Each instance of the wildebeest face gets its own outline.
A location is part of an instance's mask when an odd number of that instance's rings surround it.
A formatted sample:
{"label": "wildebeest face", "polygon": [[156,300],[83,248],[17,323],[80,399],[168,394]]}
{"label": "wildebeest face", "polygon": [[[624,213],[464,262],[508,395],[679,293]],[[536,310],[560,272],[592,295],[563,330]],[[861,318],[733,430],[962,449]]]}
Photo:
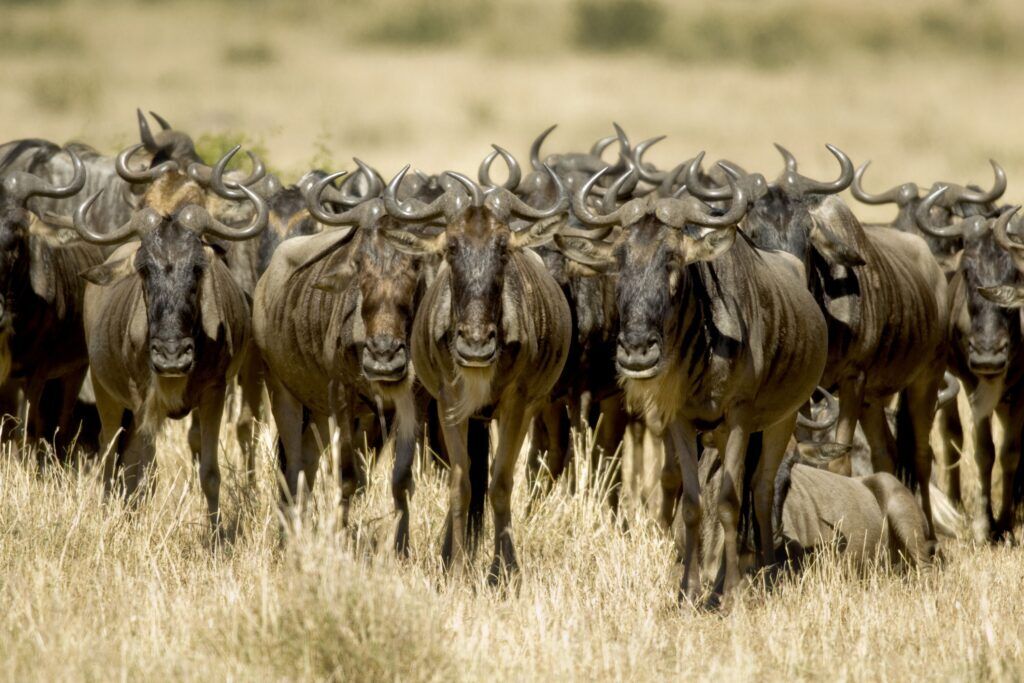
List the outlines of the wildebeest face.
{"label": "wildebeest face", "polygon": [[472,209],[447,229],[445,241],[445,258],[450,269],[451,309],[453,328],[453,355],[457,363],[465,367],[488,367],[498,359],[498,332],[501,319],[502,296],[506,266],[510,255],[509,248],[510,231],[506,225],[494,219],[488,212]]}
{"label": "wildebeest face", "polygon": [[143,236],[135,260],[135,267],[141,278],[148,314],[148,335],[150,364],[155,373],[164,376],[183,376],[191,371],[195,362],[195,339],[200,325],[198,294],[200,280],[205,270],[209,266],[201,239],[197,234],[173,221],[165,221],[162,225]]}
{"label": "wildebeest face", "polygon": [[984,227],[966,236],[961,259],[961,270],[967,289],[967,310],[970,321],[970,328],[967,337],[967,359],[970,370],[978,376],[992,376],[1004,374],[1008,366],[1010,343],[1019,339],[1019,313],[996,303],[985,296],[983,292],[1004,288],[1012,288],[1024,284],[1024,278],[1017,269],[1011,256],[997,244],[991,231]]}
{"label": "wildebeest face", "polygon": [[361,315],[365,331],[365,343],[360,360],[367,379],[384,382],[396,382],[404,380],[408,372],[409,353],[407,345],[414,317],[419,281],[419,259],[399,252],[376,233],[365,244],[358,257],[358,284],[361,296]]}
{"label": "wildebeest face", "polygon": [[18,286],[26,281],[29,258],[28,231],[30,219],[27,211],[19,207],[8,206],[0,210],[0,330],[8,328],[11,323],[13,297]]}

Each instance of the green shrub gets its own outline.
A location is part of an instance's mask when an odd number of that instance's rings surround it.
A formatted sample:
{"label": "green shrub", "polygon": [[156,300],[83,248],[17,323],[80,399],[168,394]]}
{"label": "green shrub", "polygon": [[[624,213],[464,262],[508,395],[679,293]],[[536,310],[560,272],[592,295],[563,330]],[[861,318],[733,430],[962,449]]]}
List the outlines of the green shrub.
{"label": "green shrub", "polygon": [[665,9],[653,0],[577,0],[573,7],[574,34],[572,39],[578,47],[593,50],[636,48],[648,49],[656,43],[660,35],[660,29],[665,16]]}

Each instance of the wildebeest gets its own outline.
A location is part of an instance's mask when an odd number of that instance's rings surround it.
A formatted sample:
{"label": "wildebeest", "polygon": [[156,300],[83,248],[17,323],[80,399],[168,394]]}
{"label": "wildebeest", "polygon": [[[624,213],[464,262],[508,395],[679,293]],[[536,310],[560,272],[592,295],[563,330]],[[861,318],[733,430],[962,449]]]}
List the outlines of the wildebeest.
{"label": "wildebeest", "polygon": [[[488,493],[495,523],[494,554],[488,577],[494,583],[518,570],[511,530],[511,499],[514,467],[532,417],[548,398],[565,362],[570,342],[570,312],[565,297],[531,246],[550,239],[559,215],[567,209],[568,198],[562,189],[553,203],[543,208],[531,206],[503,188],[483,189],[463,174],[448,172],[462,187],[453,186],[426,207],[401,206],[395,194],[407,168],[388,184],[384,202],[389,215],[412,224],[443,218],[444,232],[428,237],[407,228],[383,233],[398,249],[416,256],[443,255],[444,262],[417,311],[412,332],[412,357],[420,382],[437,401],[442,417],[442,431],[450,462],[450,503],[444,554],[450,564],[463,562],[470,498],[469,460],[487,459],[487,452],[467,452],[468,420],[479,415],[498,419],[498,436]],[[514,217],[527,221],[520,229],[511,229]],[[563,188],[555,172],[547,170],[556,187]]]}
{"label": "wildebeest", "polygon": [[348,209],[338,214],[323,205],[324,192],[342,172],[319,179],[308,193],[309,213],[330,229],[315,235],[290,239],[278,249],[256,289],[254,304],[254,334],[269,370],[273,409],[285,455],[285,479],[293,501],[299,492],[299,474],[304,474],[307,486],[313,486],[322,446],[315,441],[328,442],[328,417],[335,416],[339,433],[339,471],[343,520],[347,523],[351,498],[366,482],[357,451],[364,440],[356,425],[376,418],[378,410],[394,410],[397,439],[392,491],[399,518],[395,541],[396,550],[404,554],[408,548],[409,498],[412,493],[412,465],[419,431],[409,347],[414,314],[425,288],[420,259],[395,249],[382,232],[399,227],[378,196],[384,187],[375,171],[356,161],[370,185],[364,198],[347,198]]}
{"label": "wildebeest", "polygon": [[[233,229],[216,220],[204,207],[204,191],[189,181],[178,188],[175,200],[163,205],[150,201],[122,226],[106,234],[98,234],[88,226],[88,212],[97,195],[90,196],[74,213],[74,227],[84,240],[97,245],[122,245],[102,264],[86,271],[85,332],[104,442],[118,451],[107,456],[106,475],[108,486],[112,486],[119,460],[128,496],[140,488],[155,454],[155,438],[164,418],[179,419],[198,408],[202,442],[199,475],[213,529],[218,531],[220,475],[217,450],[226,386],[243,359],[250,341],[250,314],[248,302],[223,263],[203,239],[206,234],[233,241],[252,238],[266,227],[268,216],[266,203],[244,185],[238,188],[256,209],[250,225]],[[113,445],[127,411],[132,415],[123,450]],[[213,171],[216,181],[227,162],[224,158]]]}
{"label": "wildebeest", "polygon": [[[955,256],[963,245],[957,234],[944,234],[940,231],[929,231],[921,227],[916,215],[923,198],[921,190],[917,184],[910,182],[898,185],[878,194],[869,193],[863,187],[863,177],[871,161],[865,161],[856,171],[850,188],[853,195],[860,202],[872,205],[895,203],[898,208],[896,217],[889,225],[905,232],[919,235],[924,239],[944,270],[950,277],[956,269]],[[942,185],[948,190],[932,202],[929,219],[941,223],[946,223],[954,216],[962,217],[988,213],[994,208],[993,203],[1001,197],[1007,186],[1006,174],[997,162],[990,160],[995,177],[992,187],[987,192],[950,183],[937,183],[932,186],[930,193]]]}
{"label": "wildebeest", "polygon": [[928,523],[912,492],[894,476],[885,472],[859,477],[848,477],[801,463],[799,451],[795,449],[783,460],[775,479],[775,498],[773,512],[776,532],[788,559],[798,563],[810,553],[831,545],[860,566],[865,566],[876,560],[919,566],[930,563],[937,545],[929,537]]}
{"label": "wildebeest", "polygon": [[[817,181],[798,174],[795,159],[788,155],[786,169],[766,189],[763,197],[753,203],[743,229],[760,248],[787,251],[803,262],[807,277],[806,286],[814,295],[829,325],[829,358],[821,383],[827,387],[838,386],[840,410],[836,442],[850,446],[858,420],[863,425],[875,471],[893,471],[905,463],[894,456],[913,457],[912,466],[905,466],[906,477],[920,485],[923,508],[930,522],[929,484],[933,455],[928,438],[943,377],[947,340],[947,290],[945,275],[921,237],[884,227],[863,227],[843,201],[834,195],[851,184],[855,169],[847,156],[832,145],[827,146],[841,166],[840,176],[833,182]],[[901,394],[897,436],[905,446],[898,449],[883,411],[893,395]],[[700,161],[696,158],[687,176],[688,191],[700,195],[702,185],[693,173]],[[849,474],[849,456],[838,459],[839,469]]]}
{"label": "wildebeest", "polygon": [[[77,273],[103,261],[102,252],[96,247],[80,243],[65,243],[27,207],[33,197],[61,198],[76,195],[86,183],[86,167],[72,148],[67,153],[75,172],[67,185],[57,186],[28,172],[12,171],[5,175],[0,186],[0,384],[21,387],[30,410],[28,430],[33,436],[52,438],[54,427],[62,444],[72,437],[71,415],[88,365],[82,326],[82,301],[85,288]],[[41,400],[46,382],[52,382],[58,396],[57,415],[43,415]]]}
{"label": "wildebeest", "polygon": [[[574,444],[569,430],[573,427],[580,436],[591,426],[596,430],[591,474],[603,473],[607,477],[609,501],[614,510],[617,506],[621,475],[620,463],[611,460],[624,436],[627,418],[613,363],[618,322],[615,317],[613,276],[580,269],[551,245],[540,244],[535,249],[561,288],[570,306],[572,330],[569,354],[561,375],[552,392],[550,401],[540,409],[533,422],[527,466],[528,480],[536,490],[546,487],[549,479],[557,479],[566,471],[573,475]],[[540,158],[540,147],[553,128],[546,129],[531,145],[530,157],[533,170],[525,178],[513,154],[499,147],[484,159],[478,173],[482,186],[495,187],[490,175],[490,164],[500,155],[509,168],[504,187],[519,194],[529,205],[544,205],[556,200],[559,188],[552,182],[544,166],[546,162],[570,191],[600,168],[625,169],[630,163],[630,144],[623,131],[616,125],[616,135],[596,142],[590,153],[549,154],[543,164]],[[610,142],[619,141],[619,160],[614,166],[600,159],[600,153]],[[570,209],[565,218],[567,225],[579,227]],[[627,197],[633,186],[621,190]]]}
{"label": "wildebeest", "polygon": [[724,461],[718,508],[725,539],[723,591],[730,599],[739,583],[737,533],[741,502],[745,500],[744,473],[748,444],[754,432],[763,432],[761,455],[755,466],[753,499],[762,542],[762,563],[773,561],[771,506],[773,477],[793,432],[797,411],[812,394],[826,361],[827,333],[823,318],[806,286],[802,265],[788,254],[757,251],[737,234],[737,225],[748,211],[746,190],[733,184],[733,203],[725,213],[717,215],[695,198],[663,198],[653,195],[629,201],[608,214],[593,214],[586,198],[599,173],[573,194],[573,211],[581,221],[595,227],[616,226],[615,242],[556,236],[557,243],[569,257],[593,269],[618,272],[616,289],[619,323],[616,365],[630,403],[644,413],[648,424],[666,435],[667,459],[677,457],[682,479],[681,511],[686,534],[680,596],[693,601],[700,590],[700,572],[695,553],[701,518],[697,462],[698,432],[711,432]]}
{"label": "wildebeest", "polygon": [[[963,249],[959,256],[957,270],[950,283],[949,309],[950,345],[950,367],[967,389],[973,421],[973,451],[979,474],[981,493],[978,512],[974,517],[975,532],[980,538],[995,539],[1012,534],[1014,518],[1013,481],[1019,464],[1024,423],[1024,343],[1019,308],[1024,302],[1020,293],[1024,283],[1024,245],[1009,228],[1017,207],[1004,210],[997,218],[973,216],[951,225],[933,225],[922,215],[921,228],[944,235],[954,234],[962,238]],[[993,464],[998,459],[1003,483],[998,518],[994,516],[992,493]],[[1004,436],[997,450],[993,441],[992,415],[998,415],[1004,429]],[[947,191],[940,186],[925,198],[919,210],[925,215],[933,202]]]}

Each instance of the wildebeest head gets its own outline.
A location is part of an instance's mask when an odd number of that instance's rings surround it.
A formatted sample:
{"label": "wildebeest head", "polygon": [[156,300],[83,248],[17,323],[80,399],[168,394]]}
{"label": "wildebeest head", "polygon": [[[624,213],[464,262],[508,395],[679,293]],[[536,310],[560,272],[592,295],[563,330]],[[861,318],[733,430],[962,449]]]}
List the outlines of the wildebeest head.
{"label": "wildebeest head", "polygon": [[[513,252],[543,243],[551,239],[557,217],[568,208],[568,199],[561,181],[549,166],[546,171],[552,183],[559,189],[555,202],[542,210],[525,202],[504,187],[484,189],[464,175],[451,171],[446,174],[459,183],[429,205],[417,208],[403,206],[395,195],[408,166],[389,183],[384,200],[388,213],[404,222],[425,222],[444,216],[444,230],[431,237],[423,237],[407,230],[390,231],[384,234],[401,250],[417,255],[442,254],[450,272],[450,291],[451,353],[456,363],[462,367],[491,368],[498,358],[501,343],[503,298],[506,267]],[[517,166],[509,153],[495,147],[513,170]],[[527,223],[513,226],[514,217],[522,219]]]}
{"label": "wildebeest head", "polygon": [[[421,259],[396,249],[383,235],[385,231],[400,228],[399,223],[388,214],[384,202],[379,196],[385,184],[376,171],[356,159],[361,175],[367,179],[367,187],[360,196],[349,195],[331,185],[332,181],[345,173],[341,172],[325,177],[314,184],[307,195],[310,213],[323,224],[337,227],[350,226],[347,230],[336,231],[335,237],[325,235],[324,244],[333,249],[346,243],[355,234],[354,250],[351,256],[340,261],[334,270],[321,277],[316,287],[330,291],[342,291],[354,285],[358,293],[359,311],[364,340],[360,355],[361,370],[367,379],[384,384],[404,381],[408,377],[409,363],[408,344],[422,281],[420,274]],[[350,208],[340,213],[324,208],[324,198]]]}
{"label": "wildebeest head", "polygon": [[14,299],[18,291],[26,284],[30,284],[33,293],[52,304],[54,296],[54,275],[50,267],[50,254],[43,240],[30,240],[29,229],[34,217],[27,207],[28,200],[35,196],[57,198],[70,197],[82,190],[87,179],[83,163],[71,148],[67,152],[73,164],[74,174],[66,186],[58,187],[32,174],[21,171],[13,171],[5,177],[0,185],[0,329],[6,330],[11,324],[12,308],[17,305]]}
{"label": "wildebeest head", "polygon": [[[966,320],[962,317],[956,321],[966,348],[962,349],[971,372],[981,377],[1001,376],[1006,372],[1012,348],[1020,343],[1021,329],[1020,316],[1016,309],[1024,305],[1024,246],[1010,229],[1012,219],[1019,207],[1006,208],[997,218],[974,216],[944,228],[945,232],[962,236],[964,244],[959,263],[959,273],[964,287]],[[942,194],[942,187],[935,193]]]}
{"label": "wildebeest head", "polygon": [[[82,276],[93,284],[105,286],[133,273],[141,279],[145,304],[149,360],[152,369],[157,375],[170,377],[188,375],[196,363],[196,340],[200,331],[213,340],[217,340],[222,323],[216,282],[211,274],[213,251],[202,238],[207,235],[234,241],[248,239],[257,235],[266,227],[268,216],[267,203],[247,187],[239,185],[235,190],[255,205],[255,214],[249,225],[240,228],[230,227],[213,218],[200,202],[182,203],[165,212],[151,205],[136,211],[128,222],[108,234],[97,234],[88,225],[88,210],[101,193],[96,193],[79,206],[74,215],[74,227],[84,240],[99,245],[114,245],[133,240],[139,240],[139,246],[129,264],[125,260],[105,263],[85,271]],[[214,169],[215,177],[223,172],[226,158],[238,151],[236,147]],[[214,188],[222,185],[222,179],[218,178]]]}
{"label": "wildebeest head", "polygon": [[151,129],[141,109],[137,109],[137,114],[141,145],[151,157],[150,166],[157,166],[168,161],[173,161],[184,167],[193,162],[203,163],[195,149],[194,142],[188,134],[174,129],[165,119],[154,112],[149,112],[161,128],[155,134]]}
{"label": "wildebeest head", "polygon": [[577,232],[563,230],[554,240],[567,256],[597,271],[618,271],[617,300],[620,327],[616,360],[619,375],[632,379],[653,378],[662,372],[669,355],[665,348],[667,339],[671,339],[681,323],[677,295],[688,277],[691,264],[714,260],[731,248],[735,240],[737,224],[746,212],[748,202],[745,188],[732,183],[733,203],[726,212],[717,214],[695,197],[656,197],[652,195],[632,200],[610,211],[621,177],[609,190],[603,203],[606,213],[596,215],[587,204],[587,197],[600,172],[573,194],[573,211],[583,222],[601,230],[591,237],[582,237]]}

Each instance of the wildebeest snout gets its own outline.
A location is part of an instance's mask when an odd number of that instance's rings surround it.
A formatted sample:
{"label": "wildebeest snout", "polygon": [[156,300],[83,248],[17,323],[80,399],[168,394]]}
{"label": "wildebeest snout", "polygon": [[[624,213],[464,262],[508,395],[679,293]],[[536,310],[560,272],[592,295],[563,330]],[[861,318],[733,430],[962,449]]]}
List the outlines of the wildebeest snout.
{"label": "wildebeest snout", "polygon": [[467,326],[460,326],[456,334],[455,343],[455,356],[460,365],[471,367],[478,367],[491,365],[497,357],[497,328],[494,323],[481,325]]}
{"label": "wildebeest snout", "polygon": [[368,379],[379,381],[398,381],[404,379],[407,373],[408,365],[408,355],[404,341],[391,335],[379,334],[369,338],[364,346],[362,356],[362,365],[364,373]]}
{"label": "wildebeest snout", "polygon": [[170,340],[152,339],[150,345],[150,361],[155,372],[160,375],[169,376],[178,376],[187,374],[192,370],[195,359],[195,349],[194,340],[190,337],[185,337],[180,339]]}
{"label": "wildebeest snout", "polygon": [[622,375],[631,378],[648,378],[656,374],[662,357],[660,335],[653,331],[628,330],[622,332],[618,338],[616,361],[619,370]]}
{"label": "wildebeest snout", "polygon": [[971,371],[979,375],[994,375],[1003,373],[1006,369],[1008,361],[1008,341],[1004,339],[995,340],[991,343],[971,342],[969,347],[968,360]]}

